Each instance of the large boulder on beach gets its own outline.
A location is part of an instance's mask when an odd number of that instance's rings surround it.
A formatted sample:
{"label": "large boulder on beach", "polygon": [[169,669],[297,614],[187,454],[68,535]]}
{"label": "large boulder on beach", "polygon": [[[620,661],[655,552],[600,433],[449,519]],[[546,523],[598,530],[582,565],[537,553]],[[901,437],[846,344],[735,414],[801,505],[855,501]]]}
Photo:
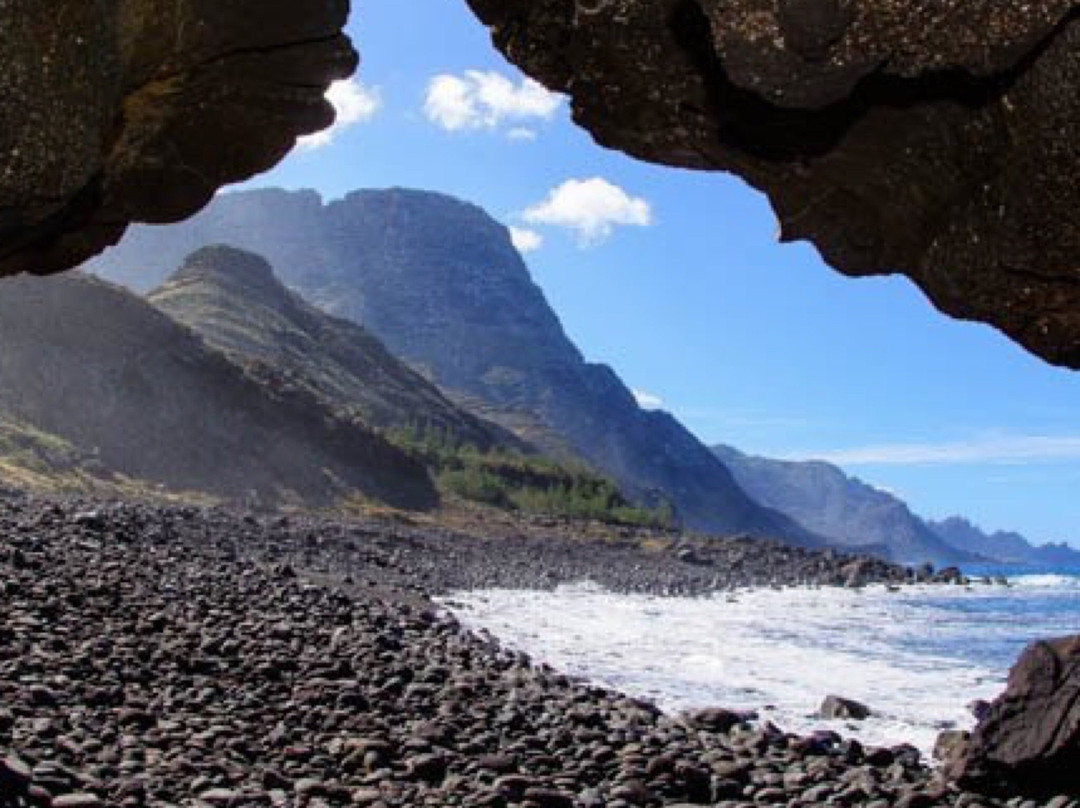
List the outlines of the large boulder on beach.
{"label": "large boulder on beach", "polygon": [[871,715],[871,709],[861,702],[835,695],[830,695],[825,698],[818,713],[825,719],[864,720]]}
{"label": "large boulder on beach", "polygon": [[840,571],[844,581],[844,586],[851,588],[860,588],[866,585],[872,580],[873,565],[870,559],[862,558],[851,562],[843,566]]}
{"label": "large boulder on beach", "polygon": [[946,772],[962,786],[995,793],[1046,796],[1069,794],[1080,796],[1080,635],[1032,644],[1023,654],[1010,673],[1005,692],[991,704],[986,714],[954,759],[947,761]]}
{"label": "large boulder on beach", "polygon": [[342,31],[348,15],[348,0],[123,0],[0,0],[0,73],[5,79],[0,101],[0,276],[22,271],[47,272],[72,267],[117,241],[130,221],[165,223],[187,218],[212,199],[218,188],[273,167],[294,145],[298,137],[330,125],[334,111],[323,97],[330,83],[354,72],[358,58]]}

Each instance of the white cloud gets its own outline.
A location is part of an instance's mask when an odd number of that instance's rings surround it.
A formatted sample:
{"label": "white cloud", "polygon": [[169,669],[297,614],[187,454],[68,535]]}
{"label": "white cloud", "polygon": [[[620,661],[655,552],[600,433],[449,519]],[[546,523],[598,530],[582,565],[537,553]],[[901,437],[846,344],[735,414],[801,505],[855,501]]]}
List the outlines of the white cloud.
{"label": "white cloud", "polygon": [[527,127],[514,127],[507,132],[507,138],[512,141],[525,142],[535,141],[539,136],[536,131]]}
{"label": "white cloud", "polygon": [[1057,461],[1080,460],[1080,436],[1018,435],[993,434],[975,437],[969,440],[935,443],[905,443],[873,445],[815,454],[815,458],[843,465],[948,465],[971,464],[1020,464]]}
{"label": "white cloud", "polygon": [[357,124],[370,120],[380,110],[382,103],[379,88],[367,88],[359,81],[353,78],[332,83],[328,90],[326,97],[336,110],[336,119],[334,124],[328,129],[299,139],[298,144],[303,149],[312,150],[327,146],[343,131]]}
{"label": "white cloud", "polygon": [[543,238],[541,234],[533,230],[511,226],[509,229],[513,245],[519,252],[524,253],[534,251],[540,249],[543,244]]}
{"label": "white cloud", "polygon": [[644,198],[630,196],[626,191],[602,178],[595,177],[587,180],[570,179],[551,191],[546,200],[527,209],[522,216],[528,223],[558,226],[574,230],[583,246],[594,245],[610,237],[615,226],[648,226],[652,224],[652,214],[650,204]]}
{"label": "white cloud", "polygon": [[633,389],[631,392],[639,407],[645,410],[658,410],[662,408],[664,404],[663,399],[656,395],[640,389]]}
{"label": "white cloud", "polygon": [[[495,129],[507,122],[551,119],[562,103],[562,96],[551,92],[534,80],[526,78],[517,84],[499,73],[488,71],[468,70],[463,75],[439,74],[429,81],[424,111],[429,120],[444,129],[453,132],[482,129]],[[517,139],[529,138],[526,132],[535,137],[535,131],[519,126],[511,130],[510,136],[517,132]]]}

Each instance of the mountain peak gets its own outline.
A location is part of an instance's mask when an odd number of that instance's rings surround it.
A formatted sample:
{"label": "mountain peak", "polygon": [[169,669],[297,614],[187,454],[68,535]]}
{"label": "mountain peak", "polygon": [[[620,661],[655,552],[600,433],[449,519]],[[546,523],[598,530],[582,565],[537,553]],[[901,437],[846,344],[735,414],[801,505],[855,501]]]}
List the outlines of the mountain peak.
{"label": "mountain peak", "polygon": [[[0,304],[0,389],[4,392],[3,414],[93,453],[104,467],[149,484],[224,498],[328,505],[358,493],[399,506],[432,507],[438,498],[424,467],[372,430],[338,412],[301,388],[267,384],[142,298],[88,276],[74,275],[45,280],[29,277],[6,280]],[[201,259],[190,266],[193,273],[204,265]],[[195,284],[182,284],[177,289],[194,289]]]}
{"label": "mountain peak", "polygon": [[193,252],[167,281],[146,299],[174,320],[193,330],[209,344],[243,366],[259,365],[284,372],[291,382],[302,387],[337,411],[361,415],[364,422],[377,427],[421,426],[449,434],[480,447],[502,444],[519,448],[519,442],[500,429],[454,406],[437,388],[391,355],[381,343],[360,325],[330,316],[288,289],[274,273],[269,262],[255,253],[219,244]]}
{"label": "mountain peak", "polygon": [[275,275],[270,263],[260,255],[225,244],[219,244],[201,248],[189,254],[177,271],[169,278],[169,282],[211,281],[237,283],[249,288],[286,292],[285,287]]}

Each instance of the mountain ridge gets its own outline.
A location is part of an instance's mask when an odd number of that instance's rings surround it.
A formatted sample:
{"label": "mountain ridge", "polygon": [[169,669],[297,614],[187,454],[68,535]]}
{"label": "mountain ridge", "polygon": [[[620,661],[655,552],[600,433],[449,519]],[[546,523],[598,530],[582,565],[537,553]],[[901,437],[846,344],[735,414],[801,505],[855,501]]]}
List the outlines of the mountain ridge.
{"label": "mountain ridge", "polygon": [[142,288],[162,280],[168,261],[207,244],[225,242],[266,256],[287,284],[322,309],[362,325],[385,343],[390,350],[450,393],[478,398],[505,414],[527,413],[555,431],[580,457],[610,476],[634,499],[649,504],[669,501],[687,527],[705,532],[758,534],[810,545],[821,545],[821,539],[779,512],[758,505],[740,488],[724,465],[669,414],[642,411],[614,371],[604,365],[588,363],[567,336],[511,241],[508,230],[474,205],[441,194],[395,189],[358,191],[325,205],[315,192],[255,191],[223,195],[192,221],[166,229],[136,228],[129,238],[91,266],[106,277],[131,283],[143,271]]}
{"label": "mountain ridge", "polygon": [[437,504],[437,495],[424,467],[360,423],[336,416],[303,390],[268,387],[210,347],[191,331],[127,290],[80,273],[46,279],[29,276],[3,279],[0,301],[0,406],[7,417],[59,438],[89,454],[109,470],[179,492],[198,491],[230,499],[281,504],[331,504],[357,494],[400,507],[427,509]]}
{"label": "mountain ridge", "polygon": [[[1080,552],[1062,544],[1036,545],[1019,533],[1004,531],[987,533],[964,517],[956,516],[937,521],[920,517],[900,498],[848,474],[836,465],[820,460],[781,460],[749,455],[727,445],[717,445],[712,448],[752,495],[784,512],[826,537],[844,543],[861,540],[887,547],[893,561],[930,561],[937,564],[990,563],[1080,567]],[[906,553],[921,552],[925,557],[902,557]]]}
{"label": "mountain ridge", "polygon": [[369,425],[382,428],[407,426],[439,431],[482,449],[502,445],[524,448],[509,432],[478,418],[450,402],[436,387],[399,361],[376,338],[360,325],[324,313],[284,286],[269,263],[259,255],[223,245],[211,245],[190,254],[176,271],[146,297],[149,303],[199,334],[208,344],[244,365],[259,363],[321,397],[338,410],[361,418]]}
{"label": "mountain ridge", "polygon": [[988,533],[964,516],[952,516],[941,520],[926,520],[927,525],[946,540],[955,546],[985,555],[1004,563],[1037,567],[1067,567],[1080,569],[1080,551],[1063,542],[1055,543],[1049,542],[1038,544],[1018,532],[999,530]]}
{"label": "mountain ridge", "polygon": [[978,557],[952,546],[931,530],[900,500],[890,494],[849,476],[836,466],[822,461],[784,461],[752,456],[726,445],[719,445],[712,448],[746,490],[758,500],[783,512],[841,546],[876,545],[886,548],[891,560],[906,563],[951,564],[976,561]]}

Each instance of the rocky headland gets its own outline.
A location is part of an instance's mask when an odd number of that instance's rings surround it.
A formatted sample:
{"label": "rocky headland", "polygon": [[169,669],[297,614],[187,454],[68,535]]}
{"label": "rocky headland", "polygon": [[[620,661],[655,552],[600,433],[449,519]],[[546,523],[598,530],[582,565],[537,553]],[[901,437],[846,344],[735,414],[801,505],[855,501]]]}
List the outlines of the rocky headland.
{"label": "rocky headland", "polygon": [[489,536],[385,519],[344,521],[188,507],[52,501],[5,493],[0,500],[0,802],[9,806],[197,805],[546,806],[808,805],[997,806],[1006,802],[957,790],[925,768],[912,748],[868,749],[828,732],[800,738],[720,708],[682,716],[666,716],[649,704],[578,682],[467,632],[433,606],[430,595],[476,586],[548,587],[587,576],[617,590],[698,593],[744,583],[848,583],[857,571],[863,581],[905,581],[912,573],[886,563],[738,539],[698,542],[625,529],[591,541],[551,519],[498,527]]}

